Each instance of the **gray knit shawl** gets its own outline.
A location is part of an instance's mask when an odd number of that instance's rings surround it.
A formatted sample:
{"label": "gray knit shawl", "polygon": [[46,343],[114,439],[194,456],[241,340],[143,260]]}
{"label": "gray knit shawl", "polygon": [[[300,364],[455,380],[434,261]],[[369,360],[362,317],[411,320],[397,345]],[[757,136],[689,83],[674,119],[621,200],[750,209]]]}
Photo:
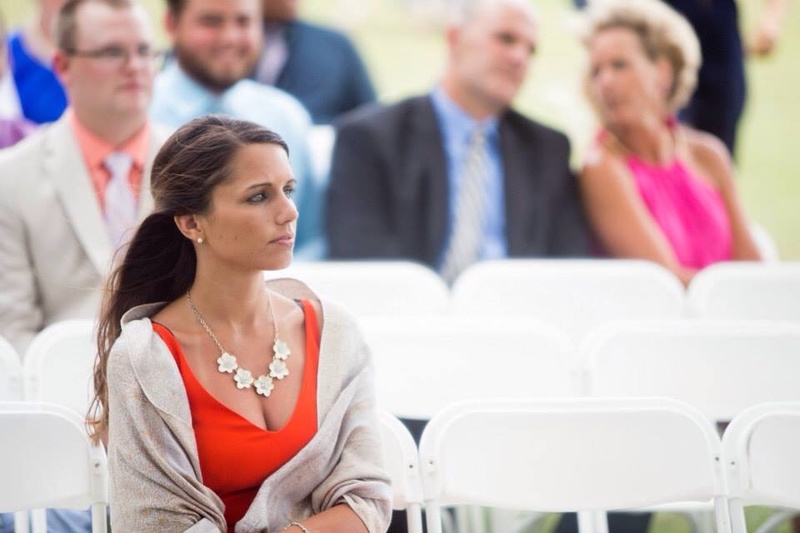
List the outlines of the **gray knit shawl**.
{"label": "gray knit shawl", "polygon": [[[122,334],[113,347],[108,363],[110,503],[112,527],[115,533],[135,532],[226,531],[222,502],[202,481],[190,410],[184,384],[169,349],[152,329],[150,318],[164,303],[136,307],[124,315]],[[387,529],[391,510],[390,482],[382,467],[381,437],[376,413],[371,358],[355,320],[341,308],[324,300],[317,392],[318,430],[310,442],[295,456],[265,480],[245,516],[234,526],[237,533],[280,531],[289,522],[302,519],[344,502],[351,507],[372,533],[383,532]],[[305,285],[294,280],[268,281],[269,288],[290,298],[317,298]]]}

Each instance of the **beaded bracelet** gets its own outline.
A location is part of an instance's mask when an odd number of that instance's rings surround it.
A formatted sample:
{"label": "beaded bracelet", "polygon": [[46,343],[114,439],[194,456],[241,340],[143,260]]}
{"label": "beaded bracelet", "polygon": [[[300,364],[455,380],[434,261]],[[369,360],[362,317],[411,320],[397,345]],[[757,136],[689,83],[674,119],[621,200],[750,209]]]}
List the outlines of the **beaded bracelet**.
{"label": "beaded bracelet", "polygon": [[311,533],[304,525],[298,522],[293,521],[288,524],[284,529],[285,530],[293,526],[295,526],[302,530],[303,533]]}

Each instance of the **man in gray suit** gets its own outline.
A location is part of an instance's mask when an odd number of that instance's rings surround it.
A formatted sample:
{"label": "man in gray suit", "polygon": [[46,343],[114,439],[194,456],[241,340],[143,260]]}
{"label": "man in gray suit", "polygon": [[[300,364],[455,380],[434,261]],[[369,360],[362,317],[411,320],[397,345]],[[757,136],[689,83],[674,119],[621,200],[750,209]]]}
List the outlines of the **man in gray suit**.
{"label": "man in gray suit", "polygon": [[60,11],[56,26],[58,48],[53,65],[65,87],[70,105],[63,117],[12,148],[0,152],[0,333],[22,354],[38,331],[55,321],[95,316],[99,310],[103,284],[111,268],[114,252],[130,235],[135,224],[153,209],[149,192],[149,167],[165,135],[149,124],[147,113],[159,54],[153,47],[153,34],[146,12],[135,0],[68,0]]}
{"label": "man in gray suit", "polygon": [[410,98],[390,106],[373,106],[357,110],[338,122],[327,201],[326,226],[329,237],[329,256],[338,259],[405,259],[418,261],[439,270],[449,282],[472,262],[486,258],[576,256],[588,254],[587,233],[575,182],[569,166],[570,145],[567,137],[509,108],[526,76],[538,39],[537,23],[528,0],[466,0],[447,31],[448,60],[442,82],[427,95]]}

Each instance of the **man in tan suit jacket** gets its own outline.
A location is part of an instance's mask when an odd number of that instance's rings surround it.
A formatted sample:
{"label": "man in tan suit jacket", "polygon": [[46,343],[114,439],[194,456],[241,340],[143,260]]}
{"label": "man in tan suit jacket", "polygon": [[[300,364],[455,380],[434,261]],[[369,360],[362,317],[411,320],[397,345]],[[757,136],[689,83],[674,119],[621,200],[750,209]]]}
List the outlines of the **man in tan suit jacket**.
{"label": "man in tan suit jacket", "polygon": [[[65,87],[70,104],[65,116],[12,148],[0,152],[0,331],[22,355],[33,337],[46,326],[60,320],[95,316],[99,310],[103,283],[107,277],[117,245],[131,235],[136,222],[153,210],[149,190],[149,167],[165,135],[148,122],[147,114],[158,55],[153,47],[152,30],[144,9],[134,0],[68,0],[60,12],[56,27],[58,50],[54,59],[54,66]],[[111,228],[114,205],[120,205],[107,196],[112,173],[105,159],[111,153],[125,153],[129,167],[118,172],[125,200],[128,214],[120,240]]]}

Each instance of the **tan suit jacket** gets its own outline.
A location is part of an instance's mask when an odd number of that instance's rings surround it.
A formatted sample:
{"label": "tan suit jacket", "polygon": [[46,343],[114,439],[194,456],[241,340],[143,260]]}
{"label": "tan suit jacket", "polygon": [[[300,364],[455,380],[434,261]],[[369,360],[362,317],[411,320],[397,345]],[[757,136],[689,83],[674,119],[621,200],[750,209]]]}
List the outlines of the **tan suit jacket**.
{"label": "tan suit jacket", "polygon": [[[9,340],[21,355],[37,332],[54,322],[67,319],[95,317],[99,310],[102,286],[109,272],[115,251],[86,166],[69,121],[64,117],[9,149],[0,151],[0,334]],[[152,127],[139,203],[139,220],[151,213],[153,205],[149,185],[150,166],[166,135]]]}

